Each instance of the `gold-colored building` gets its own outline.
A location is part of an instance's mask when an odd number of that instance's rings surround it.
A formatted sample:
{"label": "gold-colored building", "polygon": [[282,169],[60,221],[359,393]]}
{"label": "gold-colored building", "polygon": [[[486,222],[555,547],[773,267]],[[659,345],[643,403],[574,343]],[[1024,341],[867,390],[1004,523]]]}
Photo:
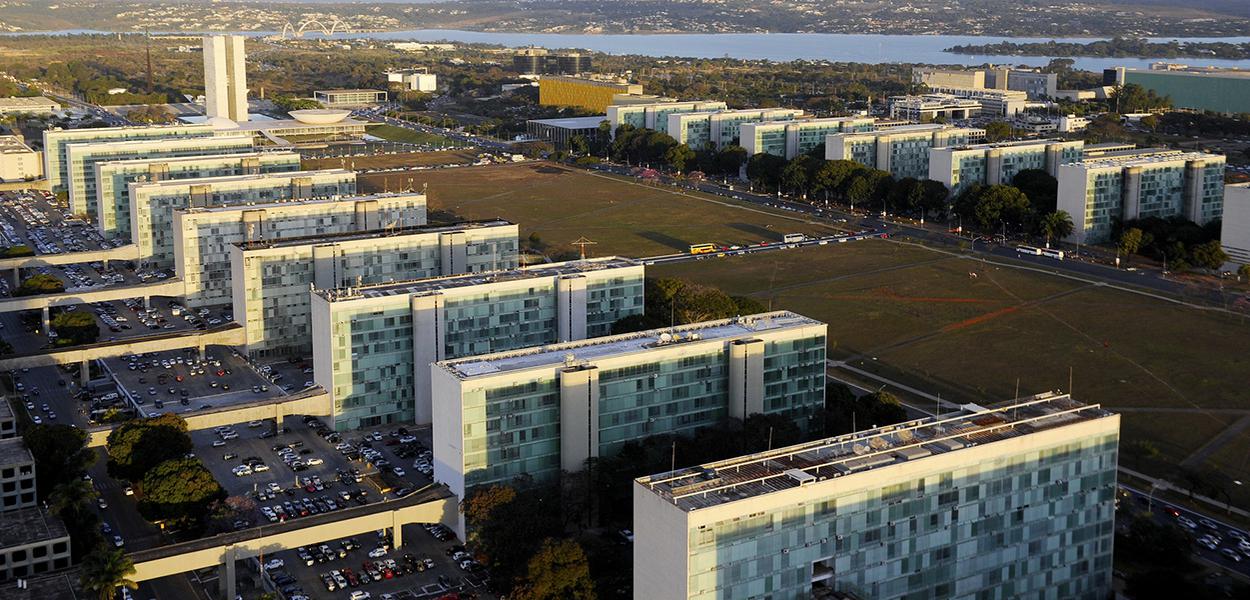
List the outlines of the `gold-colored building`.
{"label": "gold-colored building", "polygon": [[554,76],[544,76],[539,81],[539,100],[541,105],[552,106],[576,107],[595,112],[602,113],[614,102],[614,98],[621,94],[637,95],[642,93],[642,86],[638,84],[631,84],[620,81],[598,80],[572,77]]}

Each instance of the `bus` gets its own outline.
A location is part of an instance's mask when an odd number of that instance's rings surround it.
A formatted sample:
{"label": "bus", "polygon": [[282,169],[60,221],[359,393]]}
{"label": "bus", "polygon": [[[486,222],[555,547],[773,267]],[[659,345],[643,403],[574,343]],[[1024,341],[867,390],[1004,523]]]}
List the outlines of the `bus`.
{"label": "bus", "polygon": [[1047,249],[1041,249],[1041,255],[1059,260],[1063,260],[1065,256],[1063,250]]}
{"label": "bus", "polygon": [[1018,246],[1016,249],[1018,253],[1022,254],[1038,256],[1042,256],[1042,251],[1040,248],[1028,246]]}
{"label": "bus", "polygon": [[708,243],[703,243],[699,244],[694,244],[689,246],[689,253],[692,255],[705,254],[718,252],[719,248],[716,244]]}
{"label": "bus", "polygon": [[801,242],[806,240],[806,235],[801,233],[792,233],[790,234],[784,234],[782,241],[784,243],[792,243]]}

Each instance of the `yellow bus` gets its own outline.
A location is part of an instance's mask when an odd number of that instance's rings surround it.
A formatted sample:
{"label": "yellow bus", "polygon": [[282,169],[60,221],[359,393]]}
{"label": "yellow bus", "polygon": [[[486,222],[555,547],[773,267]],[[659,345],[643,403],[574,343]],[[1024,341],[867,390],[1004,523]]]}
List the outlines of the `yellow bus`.
{"label": "yellow bus", "polygon": [[694,244],[689,247],[689,253],[693,255],[719,252],[719,248],[716,244],[708,243],[703,243],[701,244]]}

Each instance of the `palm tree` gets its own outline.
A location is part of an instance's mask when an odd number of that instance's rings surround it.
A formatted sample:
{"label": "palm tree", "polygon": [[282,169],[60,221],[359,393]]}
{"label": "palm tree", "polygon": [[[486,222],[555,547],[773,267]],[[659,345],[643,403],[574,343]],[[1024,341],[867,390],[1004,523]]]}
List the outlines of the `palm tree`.
{"label": "palm tree", "polygon": [[121,549],[115,549],[101,546],[85,557],[82,563],[82,574],[80,582],[84,590],[95,593],[100,600],[112,600],[118,587],[137,589],[137,583],[127,578],[135,573],[134,564]]}
{"label": "palm tree", "polygon": [[83,509],[83,505],[97,496],[97,492],[89,482],[79,477],[59,485],[53,489],[49,497],[49,504],[53,513],[63,517],[66,512],[75,513]]}
{"label": "palm tree", "polygon": [[1071,235],[1074,229],[1074,224],[1071,217],[1066,211],[1059,210],[1045,215],[1040,222],[1040,227],[1046,239],[1046,247],[1050,248],[1050,242],[1052,238],[1063,238]]}

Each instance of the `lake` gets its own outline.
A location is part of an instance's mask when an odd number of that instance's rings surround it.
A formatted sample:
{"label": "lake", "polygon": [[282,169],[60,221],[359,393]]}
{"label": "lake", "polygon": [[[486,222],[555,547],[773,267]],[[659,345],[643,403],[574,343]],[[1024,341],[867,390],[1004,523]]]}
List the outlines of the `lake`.
{"label": "lake", "polygon": [[[872,63],[912,63],[977,65],[989,62],[1006,64],[1044,66],[1052,57],[991,56],[963,55],[944,52],[945,48],[959,45],[1032,41],[1087,42],[1103,38],[1029,38],[976,36],[788,33],[661,34],[560,34],[481,32],[453,30],[429,29],[355,34],[334,34],[333,39],[364,38],[382,40],[448,41],[493,44],[514,47],[534,45],[550,48],[578,48],[613,54],[635,54],[658,57],[766,59],[775,61],[808,60]],[[1160,60],[1207,66],[1250,68],[1250,60],[1227,60],[1192,58],[1164,59],[1075,57],[1076,68],[1095,71],[1118,66],[1144,68]],[[1222,38],[1151,38],[1165,40],[1250,43],[1250,37]],[[70,34],[103,32],[72,30],[52,33]],[[268,35],[273,32],[239,32],[245,35]],[[306,37],[325,37],[320,34],[310,34]]]}

